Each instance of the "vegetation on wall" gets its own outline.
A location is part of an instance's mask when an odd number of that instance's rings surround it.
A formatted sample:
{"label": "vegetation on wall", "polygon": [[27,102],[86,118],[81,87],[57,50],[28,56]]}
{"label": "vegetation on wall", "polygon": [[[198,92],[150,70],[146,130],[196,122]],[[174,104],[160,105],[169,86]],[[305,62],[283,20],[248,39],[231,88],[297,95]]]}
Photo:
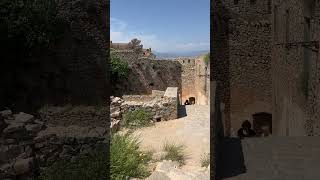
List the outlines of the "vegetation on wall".
{"label": "vegetation on wall", "polygon": [[2,50],[8,54],[8,56],[29,56],[33,55],[34,51],[41,52],[39,51],[49,47],[49,44],[62,37],[65,25],[65,22],[61,19],[57,17],[57,5],[55,0],[0,0],[0,18],[1,22],[0,29],[0,34]]}
{"label": "vegetation on wall", "polygon": [[150,112],[142,108],[131,111],[129,111],[124,114],[123,118],[124,126],[130,128],[136,128],[143,127],[147,126],[151,124],[152,117]]}
{"label": "vegetation on wall", "polygon": [[107,180],[109,172],[106,167],[108,162],[108,152],[103,151],[99,151],[98,153],[86,156],[81,156],[77,159],[73,161],[65,161],[63,160],[56,162],[50,167],[43,171],[38,179],[41,180],[67,180],[71,179],[78,180],[86,180],[90,179],[95,180]]}
{"label": "vegetation on wall", "polygon": [[130,70],[129,66],[127,62],[117,57],[115,57],[111,54],[111,83],[113,86],[113,90],[112,88],[113,95],[118,89],[118,85],[120,85],[123,81],[127,80],[129,71]]}
{"label": "vegetation on wall", "polygon": [[210,53],[206,54],[204,57],[204,61],[206,65],[208,65],[210,61]]}

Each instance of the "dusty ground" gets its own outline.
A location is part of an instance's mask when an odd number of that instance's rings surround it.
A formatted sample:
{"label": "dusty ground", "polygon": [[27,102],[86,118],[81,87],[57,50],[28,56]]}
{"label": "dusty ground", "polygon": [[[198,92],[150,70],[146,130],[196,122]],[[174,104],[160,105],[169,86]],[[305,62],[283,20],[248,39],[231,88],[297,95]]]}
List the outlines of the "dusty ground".
{"label": "dusty ground", "polygon": [[141,145],[142,149],[147,150],[155,150],[155,152],[161,151],[163,145],[166,141],[184,145],[185,146],[186,162],[182,169],[189,170],[187,169],[193,170],[201,168],[200,161],[201,158],[204,153],[210,153],[210,106],[191,105],[190,106],[186,106],[185,110],[180,110],[180,114],[185,114],[179,119],[156,123],[154,126],[150,127],[143,128],[135,131],[135,135],[140,136],[141,140]]}

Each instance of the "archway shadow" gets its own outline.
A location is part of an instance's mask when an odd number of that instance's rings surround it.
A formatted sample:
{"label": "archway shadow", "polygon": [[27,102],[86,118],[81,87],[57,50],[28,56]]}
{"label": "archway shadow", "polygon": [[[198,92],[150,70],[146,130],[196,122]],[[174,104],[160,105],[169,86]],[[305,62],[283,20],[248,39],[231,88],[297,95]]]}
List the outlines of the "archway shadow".
{"label": "archway shadow", "polygon": [[241,140],[238,138],[224,138],[220,143],[219,152],[220,158],[217,159],[216,164],[216,175],[217,179],[223,179],[235,176],[242,174],[246,172],[246,167],[244,161],[243,151],[242,149]]}

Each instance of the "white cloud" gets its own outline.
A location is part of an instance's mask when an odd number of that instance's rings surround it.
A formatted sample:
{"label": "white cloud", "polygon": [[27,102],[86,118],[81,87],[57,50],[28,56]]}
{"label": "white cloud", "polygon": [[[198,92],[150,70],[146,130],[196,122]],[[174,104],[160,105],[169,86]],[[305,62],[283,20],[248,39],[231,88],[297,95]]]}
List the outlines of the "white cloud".
{"label": "white cloud", "polygon": [[110,18],[111,31],[122,31],[126,29],[127,25],[128,24],[123,21],[116,18]]}
{"label": "white cloud", "polygon": [[194,43],[196,42],[184,43],[175,43],[161,40],[154,34],[139,33],[130,31],[128,29],[127,23],[116,18],[111,18],[111,25],[110,32],[111,40],[114,42],[119,42],[123,43],[128,42],[133,38],[137,38],[142,41],[140,42],[143,44],[144,48],[151,48],[155,51],[162,52],[180,52],[191,51],[204,50],[208,50],[210,46],[210,43],[204,42]]}
{"label": "white cloud", "polygon": [[190,43],[184,43],[176,44],[175,48],[180,51],[186,51],[203,50],[209,50],[210,46],[210,43],[206,42],[200,42],[196,43],[192,42]]}

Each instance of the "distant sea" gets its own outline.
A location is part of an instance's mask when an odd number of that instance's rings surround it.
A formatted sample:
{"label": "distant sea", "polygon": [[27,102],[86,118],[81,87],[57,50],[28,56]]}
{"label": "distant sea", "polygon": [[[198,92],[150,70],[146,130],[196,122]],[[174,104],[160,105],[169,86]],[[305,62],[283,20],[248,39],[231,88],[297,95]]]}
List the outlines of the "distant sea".
{"label": "distant sea", "polygon": [[167,60],[174,59],[180,57],[195,57],[209,53],[209,50],[205,50],[203,51],[195,51],[185,52],[173,53],[169,52],[171,53],[163,52],[153,52],[156,56],[157,59],[169,59]]}

